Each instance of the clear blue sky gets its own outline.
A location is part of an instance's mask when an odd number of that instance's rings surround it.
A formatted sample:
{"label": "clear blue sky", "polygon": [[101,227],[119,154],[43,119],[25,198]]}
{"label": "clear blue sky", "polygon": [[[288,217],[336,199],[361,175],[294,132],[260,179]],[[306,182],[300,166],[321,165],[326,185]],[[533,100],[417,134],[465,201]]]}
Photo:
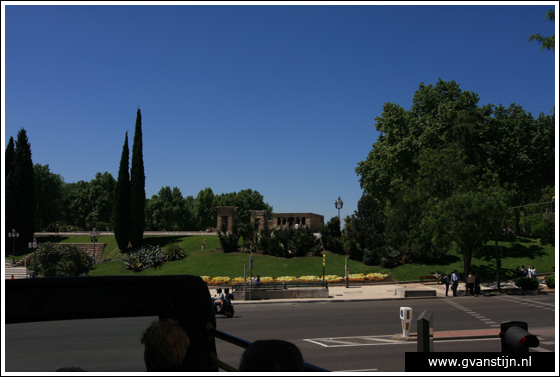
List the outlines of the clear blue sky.
{"label": "clear blue sky", "polygon": [[68,183],[92,180],[97,172],[110,172],[116,180],[126,130],[132,145],[137,107],[143,114],[143,147],[147,197],[154,195],[164,186],[178,187],[184,196],[194,195],[209,186],[216,195],[250,188],[261,193],[276,212],[310,212],[325,215],[325,222],[338,214],[333,202],[340,196],[344,202],[342,217],[354,213],[362,191],[354,169],[367,155],[378,138],[374,118],[381,115],[383,104],[390,101],[409,110],[413,95],[420,83],[435,84],[439,78],[458,82],[462,89],[479,93],[480,105],[517,103],[536,116],[539,112],[550,113],[555,103],[555,53],[527,40],[531,33],[555,34],[555,24],[542,18],[555,5],[461,5],[257,6],[40,6],[3,5],[3,96],[2,126],[5,145],[23,127],[27,132],[35,163],[46,165]]}

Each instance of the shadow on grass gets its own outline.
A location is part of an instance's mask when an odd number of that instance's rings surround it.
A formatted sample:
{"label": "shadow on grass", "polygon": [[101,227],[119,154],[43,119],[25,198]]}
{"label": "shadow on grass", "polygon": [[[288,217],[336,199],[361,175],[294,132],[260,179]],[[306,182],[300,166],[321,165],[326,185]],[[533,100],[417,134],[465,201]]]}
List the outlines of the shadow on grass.
{"label": "shadow on grass", "polygon": [[462,261],[462,259],[460,256],[447,254],[445,256],[441,257],[441,259],[437,261],[437,264],[446,265],[452,264],[455,263]]}
{"label": "shadow on grass", "polygon": [[[471,272],[474,273],[474,272],[478,273],[479,277],[482,278],[496,277],[496,270],[494,266],[481,266],[474,264],[472,265],[471,266]],[[509,272],[505,269],[501,269],[500,271],[502,275],[508,274],[508,276],[512,274],[513,272],[514,271]]]}
{"label": "shadow on grass", "polygon": [[38,242],[42,243],[51,242],[57,243],[62,242],[69,239],[71,237],[67,236],[63,236],[59,235],[60,236],[42,236],[36,237]]}
{"label": "shadow on grass", "polygon": [[150,245],[164,247],[170,244],[177,243],[178,243],[183,239],[192,236],[167,236],[163,237],[144,237],[143,240],[144,244],[148,244]]}
{"label": "shadow on grass", "polygon": [[[547,254],[547,253],[543,251],[544,247],[534,244],[527,246],[519,243],[515,243],[508,247],[498,246],[501,259],[502,258],[528,258],[533,259],[537,257],[541,257]],[[475,256],[486,261],[492,261],[496,259],[496,251],[495,246],[485,245],[481,253]]]}

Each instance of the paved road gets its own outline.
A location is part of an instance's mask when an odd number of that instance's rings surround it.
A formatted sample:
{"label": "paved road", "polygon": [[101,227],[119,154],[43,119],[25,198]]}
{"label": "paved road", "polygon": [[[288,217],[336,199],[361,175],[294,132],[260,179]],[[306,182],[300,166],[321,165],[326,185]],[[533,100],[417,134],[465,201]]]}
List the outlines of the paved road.
{"label": "paved road", "polygon": [[[411,306],[415,319],[424,308],[434,312],[434,331],[460,330],[497,329],[491,326],[510,319],[528,321],[530,331],[542,338],[538,352],[552,351],[556,345],[554,295],[517,296],[461,297],[450,299],[385,300],[345,302],[246,304],[236,306],[236,315],[232,318],[217,316],[218,329],[250,341],[268,338],[277,338],[292,341],[301,348],[306,361],[333,371],[357,371],[404,372],[404,352],[415,352],[416,344],[391,340],[392,336],[400,332],[399,306]],[[63,321],[6,325],[6,371],[44,372],[53,371],[61,367],[78,366],[86,370],[101,372],[143,372],[142,347],[139,341],[142,332],[154,318],[153,317]],[[434,350],[443,352],[500,351],[500,341],[496,338],[481,340],[435,341]],[[237,367],[242,349],[217,340],[219,359]],[[412,332],[417,331],[413,321]]]}

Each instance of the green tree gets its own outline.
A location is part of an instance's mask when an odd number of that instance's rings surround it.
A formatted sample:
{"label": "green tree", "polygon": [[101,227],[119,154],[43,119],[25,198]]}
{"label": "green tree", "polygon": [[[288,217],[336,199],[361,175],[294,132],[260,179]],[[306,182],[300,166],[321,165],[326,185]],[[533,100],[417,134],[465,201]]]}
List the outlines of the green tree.
{"label": "green tree", "polygon": [[14,201],[13,205],[8,208],[13,213],[7,213],[7,218],[9,218],[13,228],[19,233],[19,237],[16,241],[16,247],[26,245],[33,237],[35,230],[36,204],[35,187],[35,179],[32,158],[32,154],[26,131],[22,128],[18,133],[16,141],[12,179],[6,183],[11,185],[9,192]]}
{"label": "green tree", "polygon": [[[408,111],[393,103],[386,103],[381,117],[376,118],[376,127],[381,133],[365,161],[360,162],[356,168],[365,197],[380,204],[377,211],[383,213],[384,237],[388,245],[397,248],[409,261],[424,262],[437,260],[446,248],[446,233],[439,222],[431,214],[438,199],[440,204],[454,196],[477,191],[479,184],[489,188],[488,180],[508,191],[506,205],[517,206],[536,202],[542,187],[554,185],[554,116],[546,116],[541,113],[536,119],[520,106],[513,104],[508,108],[492,105],[478,106],[478,96],[475,92],[462,91],[456,83],[439,81],[435,86],[420,84],[419,90],[414,94],[412,108]],[[457,184],[465,181],[472,173],[474,181],[470,187],[462,187]],[[516,211],[514,222],[518,225],[520,211]],[[353,219],[355,228],[359,228],[356,223],[360,219]]]}
{"label": "green tree", "polygon": [[61,176],[51,172],[48,165],[35,164],[34,169],[36,193],[37,212],[36,225],[36,229],[42,230],[49,229],[54,229],[54,224],[58,221],[62,219],[62,202],[64,182]]}
{"label": "green tree", "polygon": [[250,210],[266,210],[268,213],[268,218],[272,219],[272,212],[273,208],[269,204],[264,202],[264,198],[258,191],[250,189],[246,189],[238,192],[217,195],[215,201],[217,206],[235,206],[239,207],[238,212],[238,218],[241,223],[246,223],[250,222],[251,215]]}
{"label": "green tree", "polygon": [[195,200],[195,208],[197,228],[200,230],[203,230],[207,228],[216,226],[217,222],[217,213],[215,201],[215,196],[211,188],[205,188],[204,190],[200,190]]}
{"label": "green tree", "polygon": [[125,139],[121,156],[117,181],[115,188],[114,201],[114,221],[113,219],[115,239],[120,250],[126,250],[128,246],[130,238],[130,191],[129,168],[129,157],[128,136],[128,132],[125,133]]}
{"label": "green tree", "polygon": [[64,185],[62,190],[63,194],[62,204],[63,208],[62,210],[65,221],[70,225],[76,226],[85,230],[90,230],[95,227],[102,229],[108,227],[112,227],[116,181],[109,172],[102,173],[98,172],[93,180],[89,182],[81,181]]}
{"label": "green tree", "polygon": [[86,217],[86,229],[96,228],[103,229],[111,226],[111,219],[114,207],[114,194],[116,185],[116,181],[111,174],[107,172],[103,173],[98,172],[93,180],[89,182],[88,189],[88,213]]}
{"label": "green tree", "polygon": [[[511,200],[508,206],[513,207],[538,202],[543,187],[555,185],[555,168],[554,116],[540,114],[536,119],[519,105],[512,104],[507,109],[503,106],[489,106],[492,116],[488,124],[492,134],[487,136],[489,140],[494,140],[494,148],[488,155],[488,168],[498,174],[500,185],[511,192]],[[513,226],[517,234],[522,234],[519,225],[523,209],[514,210]]]}
{"label": "green tree", "polygon": [[[533,34],[529,36],[529,42],[536,41],[538,45],[542,44],[541,52],[546,48],[547,50],[551,50],[555,51],[555,36],[554,34],[548,37],[544,37],[540,34]],[[543,18],[545,20],[555,22],[555,11],[556,10],[552,9],[547,12]]]}
{"label": "green tree", "polygon": [[143,243],[143,235],[145,223],[145,204],[146,200],[145,189],[145,179],[143,159],[142,124],[142,116],[139,108],[137,114],[133,144],[130,177],[130,241],[133,247],[140,247]]}
{"label": "green tree", "polygon": [[448,228],[451,238],[457,245],[459,251],[463,256],[464,275],[466,279],[470,271],[472,256],[481,251],[485,243],[489,241],[491,232],[490,231],[496,224],[501,214],[507,207],[504,203],[505,193],[499,186],[495,185],[490,187],[474,188],[468,191],[463,191],[459,190],[442,202],[438,209],[440,217]]}
{"label": "green tree", "polygon": [[[532,237],[540,239],[542,245],[548,244],[555,245],[555,225],[554,204],[545,205],[525,207],[525,215],[522,219],[522,225],[525,232]],[[552,202],[555,194],[555,186],[547,186],[541,191],[541,196],[538,201],[540,203]]]}
{"label": "green tree", "polygon": [[321,236],[321,241],[324,249],[332,252],[340,254],[344,253],[343,243],[341,237],[342,236],[340,220],[337,215],[328,221],[325,225],[321,226],[320,230]]}
{"label": "green tree", "polygon": [[62,210],[63,216],[67,225],[76,226],[85,230],[86,224],[86,218],[89,212],[89,183],[85,181],[81,180],[77,182],[65,184],[63,188]]}
{"label": "green tree", "polygon": [[191,215],[187,207],[187,202],[183,197],[180,190],[175,186],[172,191],[169,186],[161,188],[157,195],[152,196],[147,202],[146,207],[146,224],[149,230],[165,230],[170,231],[185,230],[189,230],[190,220]]}

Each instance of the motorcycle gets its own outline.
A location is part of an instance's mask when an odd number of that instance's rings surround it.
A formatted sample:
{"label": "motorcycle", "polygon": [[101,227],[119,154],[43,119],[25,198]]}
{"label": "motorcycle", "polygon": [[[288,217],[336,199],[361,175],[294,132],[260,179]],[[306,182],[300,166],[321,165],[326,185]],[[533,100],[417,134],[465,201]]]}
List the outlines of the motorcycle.
{"label": "motorcycle", "polygon": [[228,317],[233,317],[234,313],[234,309],[231,300],[233,300],[233,294],[229,294],[229,288],[224,288],[224,294],[221,288],[217,288],[216,292],[218,297],[212,297],[214,308],[215,314],[222,314]]}

